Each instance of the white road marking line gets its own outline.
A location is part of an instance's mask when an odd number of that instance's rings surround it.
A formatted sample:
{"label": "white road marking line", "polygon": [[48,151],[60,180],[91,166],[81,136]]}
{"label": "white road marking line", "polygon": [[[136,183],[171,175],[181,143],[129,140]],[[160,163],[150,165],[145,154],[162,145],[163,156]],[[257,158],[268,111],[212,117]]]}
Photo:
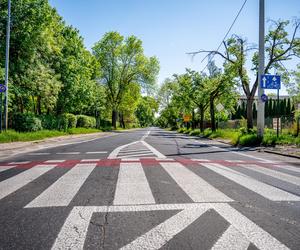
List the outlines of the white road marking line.
{"label": "white road marking line", "polygon": [[70,249],[83,249],[86,235],[91,218],[95,207],[84,207],[83,209],[80,207],[74,207],[67,218],[62,228],[51,249],[53,250]]}
{"label": "white road marking line", "polygon": [[0,183],[0,200],[10,194],[21,188],[39,177],[55,167],[57,165],[36,165],[36,166],[22,172],[16,175],[1,182]]}
{"label": "white road marking line", "polygon": [[185,210],[181,211],[175,215],[165,221],[152,229],[146,233],[125,246],[121,248],[121,250],[142,249],[159,249],[176,235],[187,227],[207,211],[205,208],[195,208],[197,209]]}
{"label": "white road marking line", "polygon": [[16,165],[27,164],[31,162],[29,161],[24,161],[20,162],[14,162],[8,163],[11,165]]}
{"label": "white road marking line", "polygon": [[96,151],[92,152],[86,152],[86,154],[104,154],[108,152],[106,151]]}
{"label": "white road marking line", "polygon": [[34,156],[37,155],[35,156],[46,155],[50,155],[50,153],[28,153],[28,155]]}
{"label": "white road marking line", "polygon": [[128,146],[138,143],[140,142],[138,141],[136,141],[134,142],[120,146],[116,148],[109,154],[108,159],[113,159],[117,158],[117,156],[122,149],[127,147]]}
{"label": "white road marking line", "polygon": [[250,164],[246,165],[239,165],[252,171],[253,171],[261,173],[265,175],[267,175],[277,179],[285,181],[299,186],[300,184],[300,177],[294,176],[278,171],[263,167],[258,166],[254,164]]}
{"label": "white road marking line", "polygon": [[138,148],[136,149],[124,149],[119,152],[120,155],[122,153],[133,152],[148,151],[150,150],[147,149],[142,149]]}
{"label": "white road marking line", "polygon": [[67,161],[65,160],[49,160],[45,161],[45,163],[61,163]]}
{"label": "white road marking line", "polygon": [[125,155],[119,156],[117,157],[123,159],[126,158],[137,157],[146,156],[153,155],[154,158],[155,156],[152,152],[150,153],[143,153],[137,154]]}
{"label": "white road marking line", "polygon": [[148,150],[137,150],[139,151],[135,150],[137,151],[127,152],[120,152],[118,155],[118,157],[121,156],[133,155],[136,154],[149,153],[153,154],[152,151],[151,151],[147,149]]}
{"label": "white road marking line", "polygon": [[287,192],[272,186],[256,180],[242,173],[223,166],[219,164],[211,163],[198,163],[217,173],[221,175],[254,192],[270,200],[275,201],[300,201],[300,197]]}
{"label": "white road marking line", "polygon": [[46,207],[63,206],[67,206],[71,201],[77,193],[90,174],[96,166],[96,164],[78,164],[70,170],[61,177],[49,187],[42,193],[27,205],[26,207]]}
{"label": "white road marking line", "polygon": [[0,166],[0,172],[2,172],[16,167],[17,166]]}
{"label": "white road marking line", "polygon": [[79,152],[59,152],[55,154],[59,155],[76,155],[81,153]]}
{"label": "white road marking line", "polygon": [[141,139],[141,141],[143,141],[150,135],[151,131],[151,129],[149,129],[146,133]]}
{"label": "white road marking line", "polygon": [[259,157],[251,156],[253,155],[248,155],[244,153],[238,152],[231,150],[227,150],[229,149],[222,148],[215,146],[210,146],[210,144],[208,143],[198,142],[200,141],[194,140],[197,143],[203,145],[208,145],[213,148],[214,148],[227,152],[229,152],[240,155],[250,158],[254,159],[259,160],[265,163],[273,163],[273,161],[264,159]]}
{"label": "white road marking line", "polygon": [[300,173],[300,168],[298,167],[296,167],[288,165],[275,165],[273,166],[280,169],[284,169],[295,172]]}
{"label": "white road marking line", "polygon": [[149,185],[143,169],[141,163],[121,163],[120,166],[115,194],[113,204],[116,205],[140,204],[148,204],[155,203],[155,200],[153,196]]}
{"label": "white road marking line", "polygon": [[247,250],[250,244],[250,243],[236,228],[231,225],[228,228],[217,241],[211,249],[212,250],[234,249],[237,250]]}
{"label": "white road marking line", "polygon": [[122,163],[124,161],[135,161],[140,162],[140,159],[138,158],[121,158]]}
{"label": "white road marking line", "polygon": [[252,243],[259,249],[289,249],[285,245],[280,242],[253,222],[243,215],[229,205],[227,204],[220,204],[215,203],[212,206],[218,213],[234,227],[240,232]]}
{"label": "white road marking line", "polygon": [[241,160],[225,160],[230,163],[232,162],[235,163],[242,163],[245,161]]}
{"label": "white road marking line", "polygon": [[153,147],[146,142],[144,141],[140,141],[150,150],[159,158],[165,159],[167,157],[165,156]]}
{"label": "white road marking line", "polygon": [[170,163],[162,162],[160,164],[166,171],[184,191],[194,202],[229,202],[234,201],[207,182],[190,170],[179,163],[175,162]]}
{"label": "white road marking line", "polygon": [[[185,203],[183,204],[160,204],[144,205],[122,206],[86,206],[74,207],[67,218],[58,235],[52,247],[53,250],[60,249],[83,249],[86,236],[93,213],[131,212],[175,210],[180,210],[177,214],[168,219],[127,245],[123,248],[138,249],[158,249],[183,230],[208,210],[213,209],[225,219],[230,225],[213,247],[217,249],[222,246],[221,243],[224,243],[224,249],[244,249],[243,247],[250,242],[260,249],[288,249],[287,247],[243,215],[229,205],[224,203]],[[225,246],[233,246],[228,248]]]}
{"label": "white road marking line", "polygon": [[211,160],[205,159],[192,159],[190,160],[197,161],[202,161],[207,162],[211,162]]}
{"label": "white road marking line", "polygon": [[81,162],[97,162],[101,160],[102,159],[82,159]]}

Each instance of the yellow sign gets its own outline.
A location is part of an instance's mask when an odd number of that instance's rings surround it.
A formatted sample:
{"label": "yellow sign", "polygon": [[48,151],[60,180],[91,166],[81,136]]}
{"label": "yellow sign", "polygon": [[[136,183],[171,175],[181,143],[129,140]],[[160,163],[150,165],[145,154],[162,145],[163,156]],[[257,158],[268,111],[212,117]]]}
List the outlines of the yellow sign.
{"label": "yellow sign", "polygon": [[183,116],[184,122],[189,122],[191,119],[191,115],[187,115],[189,114]]}

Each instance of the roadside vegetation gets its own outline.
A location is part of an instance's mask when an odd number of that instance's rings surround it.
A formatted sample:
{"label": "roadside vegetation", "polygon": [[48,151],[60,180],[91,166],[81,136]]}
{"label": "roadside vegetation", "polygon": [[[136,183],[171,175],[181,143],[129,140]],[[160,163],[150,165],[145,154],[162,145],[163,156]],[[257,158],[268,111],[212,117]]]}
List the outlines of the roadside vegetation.
{"label": "roadside vegetation", "polygon": [[300,148],[300,137],[295,137],[295,131],[288,130],[284,130],[278,137],[274,130],[266,129],[265,133],[263,138],[258,138],[256,129],[251,132],[247,132],[245,128],[237,129],[218,129],[214,132],[210,129],[205,129],[202,133],[199,129],[195,129],[179,128],[177,132],[193,136],[199,136],[204,138],[217,139],[221,139],[225,142],[229,143],[235,146],[260,146],[260,145],[264,146],[287,145],[296,145]]}
{"label": "roadside vegetation", "polygon": [[[158,104],[155,97],[156,81],[159,70],[159,63],[156,57],[152,56],[148,57],[144,54],[142,41],[134,35],[125,37],[117,32],[108,32],[96,42],[93,48],[89,51],[84,45],[84,41],[77,29],[67,24],[47,0],[25,0],[21,1],[12,1],[11,9],[13,20],[11,26],[9,84],[9,104],[8,123],[9,131],[0,137],[10,136],[16,138],[35,138],[58,135],[65,133],[74,133],[87,132],[82,128],[98,130],[105,130],[146,126],[153,124],[154,120],[154,115],[158,110]],[[7,5],[7,1],[0,1],[0,57],[5,59],[5,46]],[[0,60],[0,81],[4,83],[4,60]],[[0,103],[4,103],[4,95],[1,95]],[[22,135],[17,133],[32,132]]]}
{"label": "roadside vegetation", "polygon": [[[257,88],[259,83],[258,78],[258,54],[256,48],[243,37],[235,34],[223,41],[223,47],[218,50],[201,49],[195,52],[187,53],[194,57],[202,55],[209,59],[204,71],[199,72],[188,69],[182,74],[174,74],[165,80],[159,90],[160,112],[156,124],[161,127],[176,130],[181,133],[212,138],[221,138],[227,140],[233,145],[250,146],[263,145],[270,146],[290,144],[300,146],[300,139],[299,135],[300,127],[299,123],[300,115],[300,63],[289,70],[285,66],[286,61],[300,57],[300,39],[298,35],[300,27],[299,18],[291,21],[282,20],[269,22],[269,26],[265,38],[265,65],[264,74],[271,74],[275,72],[281,76],[282,85],[285,85],[288,95],[277,100],[275,92],[268,95],[268,100],[265,104],[265,133],[263,138],[259,138],[256,131],[257,115]],[[281,123],[280,133],[278,137],[274,128],[277,122],[277,117],[280,117]],[[218,57],[223,60],[223,64],[217,66],[213,57]]]}

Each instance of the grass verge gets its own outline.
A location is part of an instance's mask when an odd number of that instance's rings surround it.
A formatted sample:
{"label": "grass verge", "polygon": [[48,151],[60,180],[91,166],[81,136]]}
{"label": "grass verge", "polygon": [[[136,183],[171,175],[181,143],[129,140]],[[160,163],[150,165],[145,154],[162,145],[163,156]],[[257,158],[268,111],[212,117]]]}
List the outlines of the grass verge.
{"label": "grass verge", "polygon": [[50,130],[43,130],[35,132],[17,132],[13,130],[9,130],[0,134],[0,143],[14,142],[21,141],[30,141],[41,140],[47,138],[55,137],[59,136],[77,134],[84,134],[100,132],[102,131],[98,129],[88,128],[73,128],[66,131]]}

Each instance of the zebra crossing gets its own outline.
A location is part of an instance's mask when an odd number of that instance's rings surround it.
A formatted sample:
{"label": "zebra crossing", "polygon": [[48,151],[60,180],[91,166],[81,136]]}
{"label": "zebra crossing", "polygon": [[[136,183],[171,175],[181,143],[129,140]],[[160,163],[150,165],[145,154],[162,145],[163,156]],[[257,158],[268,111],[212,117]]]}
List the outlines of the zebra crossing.
{"label": "zebra crossing", "polygon": [[[220,178],[229,182],[232,188],[242,187],[251,194],[271,202],[300,202],[300,168],[278,162],[274,163],[237,161],[224,161],[200,159],[161,159],[154,154],[155,158],[136,158],[98,159],[66,160],[50,160],[42,162],[15,162],[0,164],[0,176],[16,169],[23,170],[0,182],[0,208],[2,200],[10,201],[16,192],[22,192],[22,188],[29,184],[34,185],[39,178],[47,178],[57,168],[63,168],[67,169],[61,176],[48,186],[32,200],[23,207],[26,209],[68,207],[80,193],[84,185],[88,185],[97,168],[118,168],[118,173],[115,177],[114,197],[112,203],[101,206],[83,206],[72,203],[72,210],[66,219],[51,249],[83,249],[92,215],[96,213],[105,213],[174,210],[179,212],[144,233],[128,244],[124,245],[122,249],[159,249],[177,234],[184,230],[209,210],[214,210],[229,223],[228,227],[213,245],[211,249],[247,249],[251,243],[260,249],[288,249],[285,245],[231,206],[234,202],[239,202],[229,191],[222,189],[200,171],[207,171],[216,178]],[[162,180],[166,185],[175,185],[181,189],[191,202],[184,200],[179,195],[176,199],[177,203],[171,204],[157,197],[157,192],[153,192],[153,184],[149,180],[152,168],[156,168],[165,173],[171,181]],[[270,184],[264,178],[274,178],[276,182],[289,184],[288,188],[284,190],[275,185]],[[245,170],[259,174],[260,178],[256,178],[242,170]],[[171,192],[172,188],[166,189],[162,188],[161,192]],[[176,191],[168,195],[177,196]],[[96,194],[99,190],[93,190]]]}

